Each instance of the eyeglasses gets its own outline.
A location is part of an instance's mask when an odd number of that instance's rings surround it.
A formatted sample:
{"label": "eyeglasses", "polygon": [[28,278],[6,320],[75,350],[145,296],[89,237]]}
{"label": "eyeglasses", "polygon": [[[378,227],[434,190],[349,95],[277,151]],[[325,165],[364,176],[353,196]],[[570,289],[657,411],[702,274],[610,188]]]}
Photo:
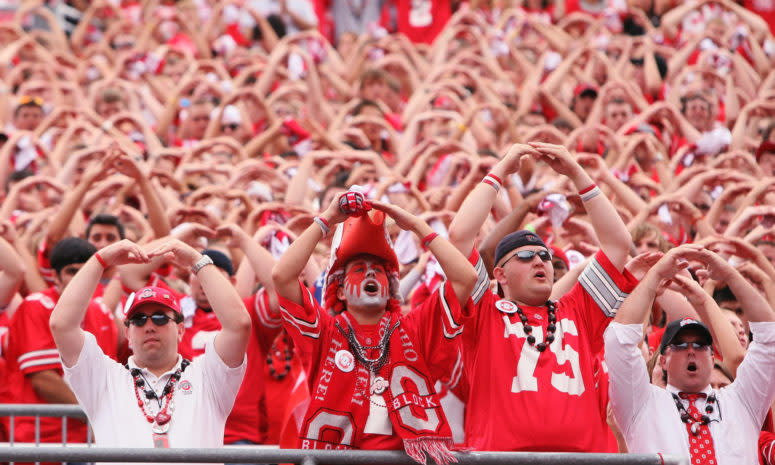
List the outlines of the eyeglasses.
{"label": "eyeglasses", "polygon": [[179,317],[171,317],[163,313],[155,313],[151,315],[143,314],[138,314],[133,316],[127,320],[126,325],[129,326],[130,324],[134,325],[138,327],[143,327],[149,319],[157,326],[163,326],[167,324],[170,320],[174,320],[177,324]]}
{"label": "eyeglasses", "polygon": [[501,267],[505,266],[505,264],[513,258],[517,257],[519,261],[524,262],[531,262],[536,255],[544,262],[551,261],[552,255],[548,251],[544,250],[522,250],[518,251],[501,264]]}
{"label": "eyeglasses", "polygon": [[32,104],[43,107],[43,103],[44,103],[42,98],[40,97],[34,96],[36,97],[26,95],[21,97],[20,96],[18,104],[21,105],[25,105]]}
{"label": "eyeglasses", "polygon": [[691,347],[696,351],[701,352],[705,352],[709,350],[711,346],[710,345],[697,342],[684,342],[682,343],[674,344],[670,344],[668,347],[673,351],[679,352],[684,351]]}
{"label": "eyeglasses", "polygon": [[235,131],[239,128],[239,124],[233,123],[229,124],[226,124],[221,126],[221,131],[225,131],[227,128],[231,130],[231,131]]}

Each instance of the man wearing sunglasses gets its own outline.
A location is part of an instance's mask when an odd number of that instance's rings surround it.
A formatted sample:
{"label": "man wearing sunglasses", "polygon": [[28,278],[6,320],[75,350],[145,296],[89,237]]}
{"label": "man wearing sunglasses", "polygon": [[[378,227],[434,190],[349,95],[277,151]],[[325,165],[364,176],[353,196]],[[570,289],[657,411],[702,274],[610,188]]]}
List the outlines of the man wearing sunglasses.
{"label": "man wearing sunglasses", "polygon": [[[238,294],[227,278],[213,265],[213,261],[181,241],[172,240],[147,253],[139,246],[126,239],[99,250],[75,275],[51,314],[50,326],[61,357],[66,379],[86,413],[94,430],[97,444],[110,447],[219,447],[223,445],[224,426],[242,381],[246,367],[245,354],[251,327],[251,320]],[[178,301],[168,289],[145,287],[130,297],[125,308],[126,334],[133,352],[125,367],[105,356],[96,344],[92,335],[80,328],[86,305],[106,267],[150,262],[152,258],[162,256],[180,266],[190,268],[197,278],[223,328],[206,347],[204,355],[191,362],[178,355],[178,345],[184,334],[183,319]]]}
{"label": "man wearing sunglasses", "polygon": [[[470,388],[466,407],[465,432],[467,446],[477,450],[527,450],[536,451],[601,452],[611,450],[605,418],[605,405],[596,392],[596,366],[602,347],[602,334],[621,302],[636,282],[624,268],[631,242],[630,235],[613,206],[564,146],[535,142],[528,145],[515,144],[465,200],[450,227],[450,240],[479,270],[479,281],[472,295],[477,310],[471,314],[455,314],[455,322],[465,326],[462,336],[465,371]],[[523,230],[506,235],[495,248],[493,276],[502,290],[502,298],[488,290],[490,281],[481,258],[474,244],[505,179],[518,172],[521,158],[526,156],[545,162],[560,174],[567,176],[578,190],[591,223],[602,247],[579,277],[579,283],[556,301],[551,301],[554,279],[551,253],[541,238],[531,231]]]}
{"label": "man wearing sunglasses", "polygon": [[[640,283],[622,305],[613,322],[605,332],[605,358],[609,369],[611,403],[614,416],[625,438],[630,453],[660,453],[690,457],[692,465],[757,464],[757,442],[762,424],[775,395],[775,314],[766,300],[736,269],[720,256],[700,246],[688,244],[672,249],[651,267]],[[709,319],[717,315],[723,319],[719,310],[711,311],[714,301],[691,276],[683,270],[689,262],[704,264],[708,269],[695,269],[695,275],[726,283],[737,297],[749,320],[754,339],[738,369],[735,381],[720,390],[711,389],[711,380],[714,364],[713,339],[707,325],[691,318],[676,319],[667,325],[659,349],[659,362],[666,377],[666,389],[651,384],[645,361],[638,347],[643,338],[643,327],[656,296],[667,287],[682,293],[700,314],[707,314]],[[714,324],[714,331],[721,327]]]}

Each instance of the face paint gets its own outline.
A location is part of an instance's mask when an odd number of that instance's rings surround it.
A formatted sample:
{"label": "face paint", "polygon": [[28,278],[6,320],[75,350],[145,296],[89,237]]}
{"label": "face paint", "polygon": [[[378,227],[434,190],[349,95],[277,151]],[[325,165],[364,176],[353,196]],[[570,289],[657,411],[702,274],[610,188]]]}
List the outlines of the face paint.
{"label": "face paint", "polygon": [[350,264],[344,278],[344,288],[346,299],[349,305],[362,306],[382,306],[386,305],[388,298],[388,290],[389,288],[387,274],[383,265],[377,263],[370,260],[362,259],[358,259]]}

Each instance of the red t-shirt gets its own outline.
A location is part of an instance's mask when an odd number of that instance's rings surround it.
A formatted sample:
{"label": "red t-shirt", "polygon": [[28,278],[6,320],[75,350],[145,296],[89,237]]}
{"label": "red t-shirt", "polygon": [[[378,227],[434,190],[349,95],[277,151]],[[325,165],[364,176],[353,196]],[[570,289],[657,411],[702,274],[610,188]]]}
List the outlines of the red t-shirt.
{"label": "red t-shirt", "polygon": [[[6,359],[7,363],[7,391],[3,393],[3,403],[46,404],[47,402],[37,395],[27,376],[45,370],[55,370],[61,377],[63,373],[60,360],[49,326],[50,315],[59,297],[59,293],[54,286],[42,292],[34,293],[27,297],[19,307],[10,322]],[[97,300],[92,299],[87,310],[81,327],[94,335],[98,344],[105,354],[115,359],[117,348],[117,330],[110,310]],[[61,442],[62,419],[40,417],[40,442]],[[24,418],[20,417],[15,419],[15,440],[21,442],[35,442],[35,418]],[[80,421],[69,419],[67,423],[67,442],[86,442],[86,425]]]}
{"label": "red t-shirt", "polygon": [[[241,440],[248,440],[257,444],[266,442],[266,409],[261,407],[261,402],[264,397],[264,373],[266,353],[271,342],[283,326],[278,315],[273,315],[269,310],[267,293],[262,289],[255,295],[247,298],[243,301],[251,317],[252,323],[251,336],[247,349],[247,366],[246,373],[232,409],[225,426],[224,443],[229,444]],[[214,312],[197,308],[190,327],[186,328],[183,338],[179,346],[179,353],[184,357],[192,360],[204,354],[205,346],[222,327]]]}
{"label": "red t-shirt", "polygon": [[[569,292],[556,302],[557,327],[554,342],[542,353],[527,342],[523,326],[517,314],[499,310],[496,306],[499,297],[487,289],[488,279],[476,249],[470,258],[480,271],[480,281],[473,296],[477,311],[470,315],[456,314],[453,319],[465,325],[462,338],[465,372],[471,383],[466,409],[465,431],[467,446],[476,450],[503,451],[537,451],[604,452],[608,449],[608,429],[601,412],[594,373],[595,359],[603,347],[603,333],[619,305],[637,282],[628,271],[619,272],[601,251],[579,277],[579,282]],[[546,307],[523,307],[536,343],[543,341],[548,323]]]}

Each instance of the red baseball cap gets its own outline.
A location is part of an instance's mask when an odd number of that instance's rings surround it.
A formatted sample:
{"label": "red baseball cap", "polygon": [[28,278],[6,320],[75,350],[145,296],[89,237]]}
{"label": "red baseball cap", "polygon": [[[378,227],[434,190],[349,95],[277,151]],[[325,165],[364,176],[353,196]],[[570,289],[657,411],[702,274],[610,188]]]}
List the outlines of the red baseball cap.
{"label": "red baseball cap", "polygon": [[156,303],[164,306],[181,315],[180,304],[173,293],[167,289],[153,286],[147,286],[131,294],[130,295],[124,307],[124,316],[126,320],[143,305],[151,303]]}

